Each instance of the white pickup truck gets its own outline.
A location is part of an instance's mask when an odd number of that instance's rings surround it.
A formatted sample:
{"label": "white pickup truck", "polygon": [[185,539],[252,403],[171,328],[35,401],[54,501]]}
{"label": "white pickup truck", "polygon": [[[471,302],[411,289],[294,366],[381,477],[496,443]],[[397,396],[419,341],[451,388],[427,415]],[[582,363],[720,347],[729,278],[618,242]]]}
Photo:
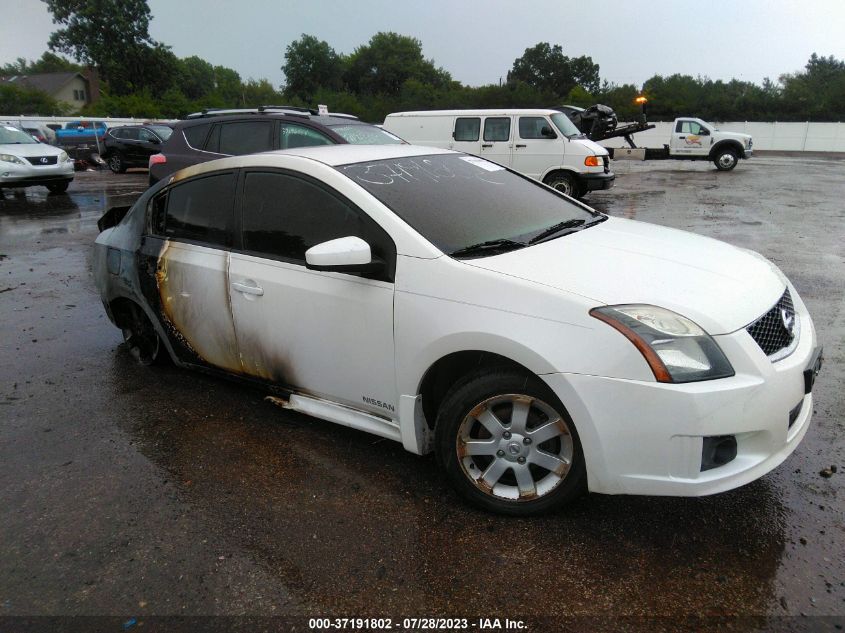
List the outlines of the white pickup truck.
{"label": "white pickup truck", "polygon": [[672,128],[670,143],[662,148],[608,148],[612,158],[617,159],[651,160],[668,159],[705,160],[712,161],[718,170],[727,171],[734,169],[740,158],[751,158],[753,154],[751,136],[747,134],[721,131],[701,119],[684,117],[675,119]]}

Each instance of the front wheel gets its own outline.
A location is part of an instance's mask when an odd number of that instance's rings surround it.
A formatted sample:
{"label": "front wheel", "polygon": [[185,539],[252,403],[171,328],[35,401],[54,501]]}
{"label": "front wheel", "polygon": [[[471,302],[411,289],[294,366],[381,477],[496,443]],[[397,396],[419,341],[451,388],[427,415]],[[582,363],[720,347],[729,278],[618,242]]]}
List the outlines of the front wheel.
{"label": "front wheel", "polygon": [[116,174],[121,174],[126,172],[127,168],[124,160],[122,156],[118,151],[108,158],[107,163],[111,171]]}
{"label": "front wheel", "polygon": [[565,172],[559,172],[546,178],[545,184],[566,195],[572,197],[578,197],[580,190],[575,178],[572,174]]}
{"label": "front wheel", "polygon": [[557,397],[539,378],[506,369],[489,369],[469,376],[457,383],[444,399],[438,414],[435,433],[437,457],[456,490],[475,506],[494,512],[517,516],[535,515],[557,509],[579,496],[586,487],[586,468],[580,441],[574,425]]}
{"label": "front wheel", "polygon": [[721,171],[729,171],[735,168],[738,163],[739,157],[735,150],[731,149],[724,149],[717,153],[714,159],[714,163],[717,169]]}
{"label": "front wheel", "polygon": [[70,182],[68,181],[62,181],[64,182],[51,183],[46,185],[51,194],[61,194],[66,192],[69,186]]}

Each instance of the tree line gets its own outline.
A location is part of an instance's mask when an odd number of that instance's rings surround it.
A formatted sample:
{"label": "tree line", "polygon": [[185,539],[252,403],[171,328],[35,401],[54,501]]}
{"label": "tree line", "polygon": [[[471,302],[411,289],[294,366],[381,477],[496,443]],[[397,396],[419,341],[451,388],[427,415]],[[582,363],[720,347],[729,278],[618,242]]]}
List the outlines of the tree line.
{"label": "tree line", "polygon": [[[602,81],[599,66],[589,56],[567,57],[560,45],[541,42],[525,50],[498,84],[471,87],[453,79],[449,72],[424,56],[419,39],[391,32],[380,32],[349,54],[338,53],[326,42],[306,33],[286,46],[281,66],[286,83],[278,88],[265,79],[243,79],[234,69],[211,64],[197,56],[178,58],[168,46],[149,37],[151,14],[146,0],[44,0],[58,27],[49,39],[49,50],[36,62],[19,59],[0,68],[0,76],[97,68],[102,81],[102,99],[83,110],[83,115],[152,118],[180,118],[190,112],[213,107],[252,107],[262,104],[284,104],[313,107],[323,102],[334,111],[352,113],[366,120],[380,122],[388,112],[406,110],[521,107],[544,107],[567,104],[585,107],[598,102],[610,106],[626,121],[640,114],[633,100],[642,93],[649,99],[647,113],[650,120],[670,120],[678,116],[697,116],[710,120],[811,120],[834,121],[845,119],[845,61],[813,54],[801,71],[782,74],[776,82],[766,78],[761,85],[736,79],[725,81],[679,74],[652,77],[639,86]],[[0,113],[63,114],[63,106],[39,92],[11,85],[0,85]]]}

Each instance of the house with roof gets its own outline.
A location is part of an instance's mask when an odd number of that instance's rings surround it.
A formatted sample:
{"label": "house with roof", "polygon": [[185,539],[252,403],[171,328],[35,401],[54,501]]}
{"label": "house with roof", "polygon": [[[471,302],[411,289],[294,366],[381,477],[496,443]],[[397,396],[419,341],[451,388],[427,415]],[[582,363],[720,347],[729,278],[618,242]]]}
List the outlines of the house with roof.
{"label": "house with roof", "polygon": [[0,84],[11,85],[38,90],[45,93],[55,100],[67,105],[71,113],[78,112],[83,106],[96,102],[99,98],[99,80],[95,69],[82,72],[75,71],[18,75],[0,78]]}

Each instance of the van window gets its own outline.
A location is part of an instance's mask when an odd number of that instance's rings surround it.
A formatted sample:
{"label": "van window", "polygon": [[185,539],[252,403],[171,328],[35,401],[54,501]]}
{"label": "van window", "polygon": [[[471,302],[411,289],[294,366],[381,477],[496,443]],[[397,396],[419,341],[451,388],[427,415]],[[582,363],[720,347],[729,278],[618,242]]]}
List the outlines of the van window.
{"label": "van window", "polygon": [[542,135],[541,130],[545,127],[552,129],[547,120],[543,117],[519,117],[519,135],[521,139],[551,139],[553,136],[546,136]]}
{"label": "van window", "polygon": [[510,135],[511,119],[508,117],[485,118],[484,131],[484,141],[505,141],[509,140]]}
{"label": "van window", "polygon": [[480,118],[457,118],[455,123],[454,140],[457,141],[478,141],[480,133]]}

